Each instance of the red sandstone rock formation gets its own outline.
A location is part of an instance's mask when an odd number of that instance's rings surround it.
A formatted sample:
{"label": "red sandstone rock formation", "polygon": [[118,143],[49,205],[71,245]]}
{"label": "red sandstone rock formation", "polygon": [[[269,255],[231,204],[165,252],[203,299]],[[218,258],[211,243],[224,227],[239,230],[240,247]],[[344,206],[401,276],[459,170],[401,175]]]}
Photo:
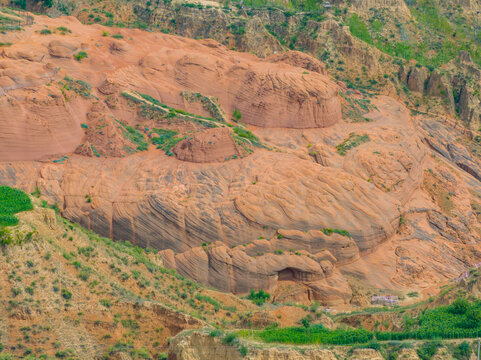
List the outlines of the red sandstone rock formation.
{"label": "red sandstone rock formation", "polygon": [[[233,52],[210,40],[197,41],[161,34],[122,29],[123,41],[102,36],[102,26],[83,26],[74,19],[35,17],[36,23],[10,40],[14,44],[0,52],[0,182],[32,191],[38,186],[44,198],[60,207],[62,215],[105,236],[163,250],[165,264],[196,280],[229,291],[242,293],[254,288],[264,288],[283,298],[276,289],[284,289],[294,283],[301,298],[331,304],[350,301],[351,289],[344,276],[354,275],[369,284],[389,288],[420,286],[427,287],[465,269],[459,255],[472,258],[476,218],[472,211],[472,179],[477,177],[479,165],[460,144],[453,144],[460,134],[446,134],[442,125],[422,120],[422,131],[403,105],[388,97],[372,98],[375,108],[363,115],[371,121],[359,122],[341,121],[341,106],[337,85],[327,76],[323,65],[306,55],[294,52],[259,59],[252,55]],[[448,189],[453,205],[447,209],[432,184]],[[67,34],[39,35],[42,28],[65,26],[73,31]],[[429,159],[427,143],[451,165]],[[435,132],[446,137],[442,145],[425,134]],[[182,97],[181,92],[199,94],[195,101]],[[426,167],[437,169],[439,176],[426,175]],[[235,109],[242,115],[234,121],[229,120]],[[364,142],[345,145],[358,135]],[[84,51],[88,57],[76,57],[77,51]]]}

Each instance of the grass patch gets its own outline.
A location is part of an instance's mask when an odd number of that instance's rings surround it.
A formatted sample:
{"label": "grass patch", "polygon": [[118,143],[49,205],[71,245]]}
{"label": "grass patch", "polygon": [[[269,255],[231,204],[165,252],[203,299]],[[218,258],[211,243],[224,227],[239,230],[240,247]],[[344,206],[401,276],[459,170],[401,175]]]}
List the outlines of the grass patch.
{"label": "grass patch", "polygon": [[167,155],[171,156],[174,154],[170,151],[175,145],[185,138],[185,136],[178,136],[178,132],[173,130],[161,129],[153,128],[153,132],[159,136],[157,136],[152,138],[152,143],[157,146],[157,148],[165,151]]}
{"label": "grass patch", "polygon": [[[82,97],[87,99],[95,97],[91,94],[92,86],[86,82],[82,80],[73,79],[67,76],[65,76],[63,80],[66,82],[59,81],[59,85],[62,85],[64,90],[71,90]],[[82,123],[82,127],[85,128],[83,125],[86,125]]]}
{"label": "grass patch", "polygon": [[354,133],[350,133],[349,137],[343,141],[343,142],[336,146],[336,149],[339,154],[343,156],[346,155],[349,150],[362,144],[370,141],[370,140],[368,135],[358,135]]}
{"label": "grass patch", "polygon": [[347,231],[345,230],[326,228],[325,228],[321,230],[323,233],[329,236],[334,233],[337,234],[351,238],[351,234]]}
{"label": "grass patch", "polygon": [[238,126],[237,126],[233,128],[234,134],[235,132],[236,137],[244,141],[248,141],[253,145],[257,146],[261,146],[261,144],[259,138],[255,136],[252,132],[245,128]]}
{"label": "grass patch", "polygon": [[60,26],[55,29],[60,32],[63,36],[64,35],[67,33],[72,33],[72,31],[66,27],[64,26]]}
{"label": "grass patch", "polygon": [[122,132],[125,138],[129,140],[137,145],[137,150],[139,151],[143,151],[148,150],[148,146],[149,146],[148,142],[145,141],[145,138],[143,134],[133,127],[126,124],[119,120],[115,120],[122,126]]}

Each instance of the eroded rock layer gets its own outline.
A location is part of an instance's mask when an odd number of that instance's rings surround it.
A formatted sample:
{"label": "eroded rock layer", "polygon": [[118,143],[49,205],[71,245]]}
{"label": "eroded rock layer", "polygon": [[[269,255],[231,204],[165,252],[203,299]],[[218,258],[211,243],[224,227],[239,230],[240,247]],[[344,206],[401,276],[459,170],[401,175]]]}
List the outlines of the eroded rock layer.
{"label": "eroded rock layer", "polygon": [[[199,282],[235,293],[245,293],[254,288],[269,290],[277,300],[337,304],[360,300],[349,279],[356,278],[370,285],[390,289],[427,288],[460,272],[479,255],[476,249],[477,214],[480,168],[464,134],[435,119],[419,116],[413,119],[403,104],[387,96],[371,96],[347,89],[328,78],[324,65],[309,56],[296,52],[280,53],[264,59],[231,51],[211,40],[196,41],[163,34],[120,29],[114,39],[100,26],[84,26],[72,18],[34,17],[34,24],[6,39],[13,44],[0,52],[0,182],[30,191],[37,189],[49,204],[57,204],[63,216],[107,237],[161,250],[165,265]],[[70,32],[57,33],[58,26],[68,27]],[[417,74],[410,85],[415,86],[422,74]],[[39,33],[44,28],[52,29],[49,35]]]}

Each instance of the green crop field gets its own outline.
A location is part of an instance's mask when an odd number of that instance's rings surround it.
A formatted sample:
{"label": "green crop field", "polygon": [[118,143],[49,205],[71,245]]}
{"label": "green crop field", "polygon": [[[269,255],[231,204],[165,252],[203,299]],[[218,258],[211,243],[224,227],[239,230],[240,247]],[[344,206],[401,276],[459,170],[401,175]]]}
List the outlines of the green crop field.
{"label": "green crop field", "polygon": [[242,337],[249,338],[268,343],[305,344],[333,344],[338,345],[365,344],[375,340],[381,341],[402,340],[412,339],[417,340],[444,339],[475,338],[481,336],[481,301],[470,302],[464,298],[460,298],[448,306],[441,306],[431,309],[425,309],[416,317],[405,319],[405,325],[403,331],[391,332],[385,332],[369,331],[361,328],[357,329],[326,329],[320,324],[311,325],[306,321],[304,326],[283,328],[269,327],[262,330],[242,330],[237,333]]}
{"label": "green crop field", "polygon": [[23,211],[32,210],[33,208],[31,201],[28,195],[22,191],[17,189],[12,188],[7,186],[0,186],[0,226],[12,226],[18,224],[18,218],[16,218],[14,214],[18,213]]}
{"label": "green crop field", "polygon": [[309,344],[336,344],[340,345],[344,344],[365,343],[372,341],[374,336],[372,332],[364,329],[342,329],[330,330],[325,328],[319,324],[308,327],[268,328],[260,331],[242,330],[238,334],[243,337],[253,337],[258,340],[269,343]]}

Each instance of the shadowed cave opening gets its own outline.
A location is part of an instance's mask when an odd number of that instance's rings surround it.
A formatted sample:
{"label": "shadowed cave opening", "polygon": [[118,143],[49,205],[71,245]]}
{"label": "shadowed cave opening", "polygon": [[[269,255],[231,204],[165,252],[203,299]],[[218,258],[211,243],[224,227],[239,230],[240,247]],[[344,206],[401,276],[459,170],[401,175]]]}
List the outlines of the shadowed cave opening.
{"label": "shadowed cave opening", "polygon": [[296,279],[295,269],[290,268],[286,268],[278,272],[278,281],[295,281]]}
{"label": "shadowed cave opening", "polygon": [[278,281],[312,281],[320,278],[319,274],[318,274],[302,271],[298,269],[290,267],[288,267],[280,271],[278,271]]}

